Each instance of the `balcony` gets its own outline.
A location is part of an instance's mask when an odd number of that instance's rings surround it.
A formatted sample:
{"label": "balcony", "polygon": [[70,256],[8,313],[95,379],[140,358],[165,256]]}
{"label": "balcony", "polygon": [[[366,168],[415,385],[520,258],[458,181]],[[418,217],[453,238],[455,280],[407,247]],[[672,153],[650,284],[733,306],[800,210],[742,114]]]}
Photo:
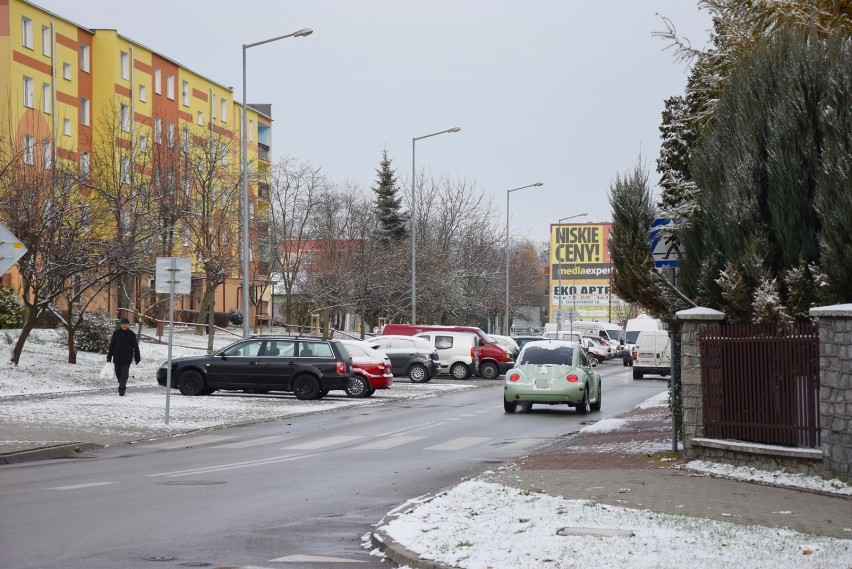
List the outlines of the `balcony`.
{"label": "balcony", "polygon": [[266,162],[270,162],[270,148],[268,145],[258,142],[258,158]]}
{"label": "balcony", "polygon": [[264,182],[257,182],[257,195],[259,198],[268,199],[269,197],[269,184]]}

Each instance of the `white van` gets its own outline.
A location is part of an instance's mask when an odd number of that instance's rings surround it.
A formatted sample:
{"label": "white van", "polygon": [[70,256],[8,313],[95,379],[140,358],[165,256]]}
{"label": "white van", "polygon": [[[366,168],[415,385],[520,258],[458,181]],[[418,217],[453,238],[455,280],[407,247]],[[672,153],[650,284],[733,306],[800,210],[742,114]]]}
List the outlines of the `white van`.
{"label": "white van", "polygon": [[546,339],[560,340],[577,342],[580,343],[582,338],[578,332],[571,332],[567,329],[559,331],[548,331],[544,332],[542,336]]}
{"label": "white van", "polygon": [[479,340],[478,336],[471,332],[427,331],[419,333],[415,337],[422,338],[430,342],[438,353],[438,359],[440,366],[439,373],[451,375],[455,379],[463,380],[469,378],[475,371],[474,359],[475,349]]}
{"label": "white van", "polygon": [[[578,333],[582,336],[595,336],[600,337],[607,341],[613,346],[620,345],[620,341],[624,338],[624,332],[618,325],[611,323],[591,321],[583,321],[579,320],[570,325],[570,330]],[[564,330],[567,326],[563,323],[562,327]]]}
{"label": "white van", "polygon": [[645,374],[668,376],[671,375],[671,353],[669,332],[665,330],[642,330],[637,337],[637,342],[634,350],[633,379],[642,379]]}
{"label": "white van", "polygon": [[665,329],[665,325],[661,320],[653,318],[646,314],[642,313],[635,318],[627,320],[625,327],[625,343],[631,346],[635,345],[639,334],[643,330],[661,330]]}

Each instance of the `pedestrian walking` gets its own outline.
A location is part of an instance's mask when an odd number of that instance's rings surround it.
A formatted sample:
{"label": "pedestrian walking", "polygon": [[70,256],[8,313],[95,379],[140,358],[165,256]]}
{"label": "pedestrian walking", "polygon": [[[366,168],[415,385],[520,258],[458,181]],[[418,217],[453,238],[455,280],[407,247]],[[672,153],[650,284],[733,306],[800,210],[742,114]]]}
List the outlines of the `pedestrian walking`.
{"label": "pedestrian walking", "polygon": [[129,329],[129,320],[125,317],[120,319],[120,328],[114,332],[111,339],[107,356],[107,362],[112,362],[114,366],[115,374],[119,384],[118,390],[120,396],[124,396],[131,362],[135,362],[137,366],[141,358],[136,335],[133,331]]}

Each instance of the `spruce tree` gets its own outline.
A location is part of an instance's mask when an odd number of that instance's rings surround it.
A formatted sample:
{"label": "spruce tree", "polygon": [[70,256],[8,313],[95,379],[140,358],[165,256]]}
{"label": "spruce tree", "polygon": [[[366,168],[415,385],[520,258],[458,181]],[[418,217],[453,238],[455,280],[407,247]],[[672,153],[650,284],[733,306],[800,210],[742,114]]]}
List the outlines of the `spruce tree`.
{"label": "spruce tree", "polygon": [[378,175],[375,187],[371,188],[376,194],[375,204],[377,217],[379,222],[378,239],[380,243],[387,244],[397,242],[408,238],[408,216],[401,212],[401,199],[398,195],[398,190],[395,172],[391,167],[391,161],[385,148],[380,166],[376,171]]}

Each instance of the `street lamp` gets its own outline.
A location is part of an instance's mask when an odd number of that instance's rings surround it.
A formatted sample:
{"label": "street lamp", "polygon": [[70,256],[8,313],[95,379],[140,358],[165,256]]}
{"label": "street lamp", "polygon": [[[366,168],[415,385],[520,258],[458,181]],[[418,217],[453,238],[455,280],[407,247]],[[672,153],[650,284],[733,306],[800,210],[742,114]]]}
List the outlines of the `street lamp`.
{"label": "street lamp", "polygon": [[505,304],[504,327],[504,334],[509,336],[509,211],[510,203],[509,199],[511,192],[533,187],[538,187],[543,185],[543,181],[528,185],[507,190],[506,232],[505,241]]}
{"label": "street lamp", "polygon": [[[559,316],[557,320],[557,335],[561,331],[562,309],[562,261],[561,256],[557,255],[558,259],[558,280],[559,298],[558,302],[559,306]],[[579,217],[587,216],[589,213],[582,213],[558,219],[558,224],[561,225],[563,221]],[[573,332],[573,321],[571,321],[571,332]]]}
{"label": "street lamp", "polygon": [[243,316],[243,337],[247,338],[249,334],[249,317],[250,311],[249,288],[249,236],[247,158],[247,118],[246,85],[246,50],[252,47],[291,37],[304,37],[313,33],[312,29],[306,28],[289,34],[249,44],[242,44],[242,100],[241,133],[241,162],[242,184],[242,201],[241,205],[242,221],[242,260]]}
{"label": "street lamp", "polygon": [[460,127],[454,127],[449,129],[426,135],[412,138],[412,200],[410,216],[411,228],[411,261],[412,265],[411,274],[411,325],[416,324],[416,180],[415,145],[416,141],[438,135],[448,133],[455,133],[461,131]]}

